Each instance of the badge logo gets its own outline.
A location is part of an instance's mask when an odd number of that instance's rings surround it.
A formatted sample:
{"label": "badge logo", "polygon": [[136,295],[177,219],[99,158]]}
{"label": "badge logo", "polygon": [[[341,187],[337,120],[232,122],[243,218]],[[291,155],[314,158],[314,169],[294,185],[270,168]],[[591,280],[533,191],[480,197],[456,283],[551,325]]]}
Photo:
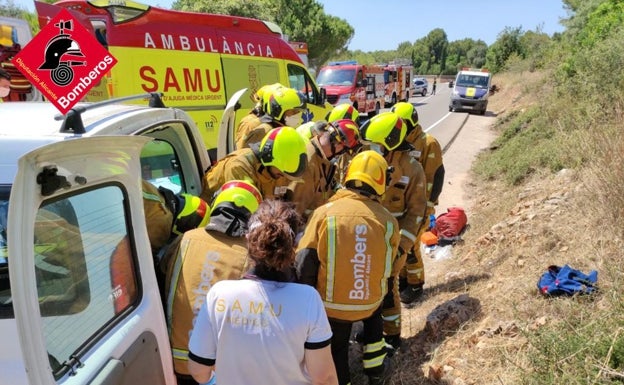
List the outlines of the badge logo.
{"label": "badge logo", "polygon": [[110,71],[117,61],[97,40],[94,36],[73,17],[69,11],[62,9],[57,16],[48,23],[12,60],[13,64],[35,86],[40,90],[47,100],[53,103],[62,114],[66,114],[72,107],[86,96],[88,91],[94,86]]}

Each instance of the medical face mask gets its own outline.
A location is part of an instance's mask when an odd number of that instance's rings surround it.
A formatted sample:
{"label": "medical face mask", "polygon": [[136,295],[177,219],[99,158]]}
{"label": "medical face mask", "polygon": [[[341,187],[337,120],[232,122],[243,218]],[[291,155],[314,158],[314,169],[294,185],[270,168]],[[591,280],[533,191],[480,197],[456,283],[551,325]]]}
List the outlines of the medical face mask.
{"label": "medical face mask", "polygon": [[292,127],[294,128],[298,127],[301,124],[302,114],[300,113],[289,116],[286,116],[284,119],[286,126]]}
{"label": "medical face mask", "polygon": [[382,145],[375,143],[371,143],[369,146],[370,150],[374,151],[382,155],[382,156],[384,155],[384,151],[383,150]]}
{"label": "medical face mask", "polygon": [[0,87],[0,97],[3,98],[8,96],[10,92],[10,88],[8,87]]}

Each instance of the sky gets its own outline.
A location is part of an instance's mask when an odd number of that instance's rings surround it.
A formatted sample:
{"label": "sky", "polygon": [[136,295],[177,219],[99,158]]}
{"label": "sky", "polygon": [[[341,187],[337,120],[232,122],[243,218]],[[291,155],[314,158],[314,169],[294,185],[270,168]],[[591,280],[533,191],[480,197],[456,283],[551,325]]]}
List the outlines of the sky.
{"label": "sky", "polygon": [[[521,27],[523,31],[532,31],[539,30],[550,35],[556,32],[563,32],[563,26],[558,22],[568,16],[561,0],[473,0],[469,1],[457,0],[316,0],[324,6],[325,13],[344,19],[354,28],[355,33],[348,46],[349,50],[361,50],[367,52],[379,50],[394,50],[401,43],[407,41],[412,43],[425,36],[434,29],[441,28],[446,32],[448,41],[467,39],[482,40],[488,45],[494,44],[499,34],[507,27]],[[169,8],[175,0],[136,0],[145,4]],[[14,0],[14,4],[34,12],[34,0]]]}

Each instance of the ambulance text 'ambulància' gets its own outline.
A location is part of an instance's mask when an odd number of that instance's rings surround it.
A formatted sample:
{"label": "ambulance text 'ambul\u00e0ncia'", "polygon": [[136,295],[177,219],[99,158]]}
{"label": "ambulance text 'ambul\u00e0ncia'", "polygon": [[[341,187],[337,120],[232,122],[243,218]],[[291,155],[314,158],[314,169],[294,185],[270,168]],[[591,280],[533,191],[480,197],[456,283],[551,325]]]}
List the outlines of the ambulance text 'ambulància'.
{"label": "ambulance text 'ambul\u00e0ncia'", "polygon": [[183,109],[193,117],[213,158],[216,151],[219,125],[223,111],[230,97],[239,89],[249,88],[240,101],[241,106],[236,115],[236,123],[253,107],[252,94],[265,84],[280,83],[299,90],[307,97],[308,113],[303,114],[303,121],[323,119],[331,108],[296,52],[282,36],[279,27],[271,23],[245,17],[177,11],[148,6],[132,1],[98,0],[63,0],[51,5],[36,1],[39,22],[42,28],[64,7],[82,22],[111,53],[119,61],[104,80],[90,91],[86,101],[94,101],[146,92],[163,92],[166,105]]}

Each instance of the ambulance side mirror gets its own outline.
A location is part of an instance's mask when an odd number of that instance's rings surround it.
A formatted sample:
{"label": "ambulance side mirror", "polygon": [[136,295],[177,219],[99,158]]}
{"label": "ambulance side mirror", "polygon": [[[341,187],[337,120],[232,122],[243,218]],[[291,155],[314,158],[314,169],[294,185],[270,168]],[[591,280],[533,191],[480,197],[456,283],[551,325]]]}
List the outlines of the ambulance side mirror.
{"label": "ambulance side mirror", "polygon": [[321,87],[320,90],[320,105],[324,105],[327,99],[327,92],[325,88],[323,87]]}

